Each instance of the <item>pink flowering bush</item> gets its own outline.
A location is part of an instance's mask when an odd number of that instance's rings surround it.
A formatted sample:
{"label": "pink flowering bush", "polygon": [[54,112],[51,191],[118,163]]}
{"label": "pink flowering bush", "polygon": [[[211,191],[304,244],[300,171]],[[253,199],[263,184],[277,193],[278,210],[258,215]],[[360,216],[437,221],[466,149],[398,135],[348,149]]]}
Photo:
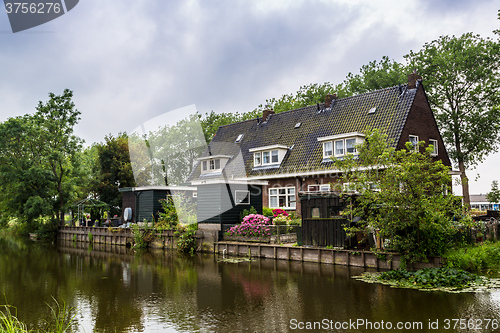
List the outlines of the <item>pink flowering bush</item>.
{"label": "pink flowering bush", "polygon": [[284,210],[279,208],[277,209],[273,209],[274,218],[275,217],[276,217],[280,215],[287,216],[288,216],[288,213]]}
{"label": "pink flowering bush", "polygon": [[243,220],[241,224],[231,227],[226,234],[230,236],[237,236],[260,237],[271,236],[270,219],[262,215],[258,214],[249,214],[243,218]]}

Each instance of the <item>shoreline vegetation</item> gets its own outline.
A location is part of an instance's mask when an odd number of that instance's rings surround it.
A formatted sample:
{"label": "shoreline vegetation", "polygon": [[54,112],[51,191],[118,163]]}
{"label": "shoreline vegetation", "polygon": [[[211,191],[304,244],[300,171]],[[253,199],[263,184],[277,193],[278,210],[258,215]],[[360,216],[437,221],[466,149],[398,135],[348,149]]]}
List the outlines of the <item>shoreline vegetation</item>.
{"label": "shoreline vegetation", "polygon": [[413,272],[402,269],[392,270],[385,272],[366,272],[361,275],[352,278],[369,283],[378,283],[390,286],[396,288],[406,288],[427,291],[458,292],[482,292],[500,288],[500,242],[487,241],[482,243],[457,248],[449,251],[444,257],[446,260],[446,267],[440,268],[423,269]]}
{"label": "shoreline vegetation", "polygon": [[54,305],[47,304],[51,313],[48,318],[42,318],[40,321],[41,324],[36,327],[30,327],[18,319],[16,308],[8,304],[0,305],[0,333],[29,333],[33,332],[54,333],[66,333],[77,332],[79,331],[75,320],[76,313],[73,308],[68,308],[64,302],[61,304],[53,297]]}

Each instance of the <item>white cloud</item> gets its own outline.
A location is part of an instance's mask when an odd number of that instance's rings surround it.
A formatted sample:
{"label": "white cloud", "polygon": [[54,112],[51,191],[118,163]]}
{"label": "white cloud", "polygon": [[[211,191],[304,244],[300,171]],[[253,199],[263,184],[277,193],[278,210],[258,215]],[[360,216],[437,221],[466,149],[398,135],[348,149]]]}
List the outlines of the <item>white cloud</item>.
{"label": "white cloud", "polygon": [[302,85],[312,83],[341,82],[348,72],[357,72],[362,65],[386,55],[398,61],[411,49],[418,50],[424,43],[445,34],[459,34],[469,31],[491,36],[491,31],[500,26],[497,16],[498,4],[493,1],[371,1],[354,0],[331,1],[196,1],[109,1],[83,0],[71,11],[60,18],[28,31],[15,34],[10,33],[6,15],[0,15],[0,61],[3,65],[0,80],[0,121],[12,116],[33,112],[38,100],[46,100],[49,92],[62,93],[64,88],[73,89],[76,106],[82,113],[82,120],[75,131],[89,143],[103,140],[106,134],[130,131],[138,125],[163,113],[187,105],[196,104],[200,112],[215,112],[250,111],[268,98],[294,92]]}

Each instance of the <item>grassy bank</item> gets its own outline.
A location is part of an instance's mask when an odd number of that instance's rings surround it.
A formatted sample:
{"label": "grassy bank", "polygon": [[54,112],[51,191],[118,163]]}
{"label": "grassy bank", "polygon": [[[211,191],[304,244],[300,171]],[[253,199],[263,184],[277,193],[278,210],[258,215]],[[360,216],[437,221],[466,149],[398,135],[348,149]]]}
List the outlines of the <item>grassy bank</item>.
{"label": "grassy bank", "polygon": [[500,242],[488,242],[481,243],[466,247],[455,249],[448,252],[445,256],[449,267],[457,268],[473,272],[491,273],[500,271]]}

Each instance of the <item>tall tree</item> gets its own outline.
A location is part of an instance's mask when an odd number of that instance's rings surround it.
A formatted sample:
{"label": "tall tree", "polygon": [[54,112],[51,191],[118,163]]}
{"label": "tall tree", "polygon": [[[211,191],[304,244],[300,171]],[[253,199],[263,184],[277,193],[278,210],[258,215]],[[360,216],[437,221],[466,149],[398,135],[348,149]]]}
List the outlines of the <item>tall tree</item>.
{"label": "tall tree", "polygon": [[73,185],[70,181],[73,167],[73,160],[76,154],[81,148],[82,140],[74,135],[74,127],[80,119],[80,112],[75,108],[75,104],[72,102],[73,92],[66,88],[61,96],[49,93],[50,100],[45,103],[39,101],[34,118],[37,123],[40,153],[45,159],[47,169],[50,170],[57,198],[54,204],[54,210],[60,218],[62,224],[64,220],[64,210],[66,205],[70,199]]}
{"label": "tall tree", "polygon": [[96,176],[92,188],[93,192],[98,196],[99,200],[108,204],[111,210],[111,214],[119,214],[122,198],[121,194],[118,190],[119,187],[131,187],[136,186],[132,169],[129,152],[128,137],[126,133],[120,133],[117,137],[113,137],[111,134],[105,137],[105,142],[93,145],[97,151],[96,162],[93,169]]}
{"label": "tall tree", "polygon": [[379,62],[373,61],[361,67],[359,74],[355,74],[349,73],[344,81],[336,87],[338,97],[344,97],[351,96],[385,88],[401,84],[407,81],[406,70],[405,66],[386,56],[383,56]]}
{"label": "tall tree", "polygon": [[464,205],[470,209],[469,181],[465,171],[481,162],[487,155],[498,150],[498,146],[500,130],[500,89],[500,44],[490,39],[485,39],[471,33],[466,33],[459,37],[442,36],[438,39],[424,45],[420,51],[416,52],[411,51],[406,57],[411,67],[424,77],[424,82],[430,103],[435,111],[437,122],[451,158],[458,166],[460,173]]}
{"label": "tall tree", "polygon": [[454,216],[461,216],[460,205],[456,205],[455,197],[444,194],[451,183],[449,168],[440,161],[434,161],[431,155],[432,149],[428,147],[423,153],[414,150],[408,142],[407,149],[397,150],[389,147],[386,135],[377,130],[366,131],[366,139],[362,144],[357,146],[358,156],[350,155],[342,159],[333,159],[336,167],[343,172],[342,180],[350,185],[344,188],[347,202],[354,202],[345,212],[352,216],[361,218],[359,224],[350,231],[365,231],[366,226],[380,230],[380,238],[390,240],[389,246],[400,254],[405,261],[412,262],[423,260],[430,256],[442,255],[449,247],[452,236],[456,231],[454,227]]}
{"label": "tall tree", "polygon": [[491,184],[491,191],[487,193],[486,198],[489,202],[494,203],[500,203],[500,192],[499,185],[497,180],[493,180]]}
{"label": "tall tree", "polygon": [[32,115],[11,118],[0,124],[0,198],[3,208],[3,214],[14,216],[26,221],[28,225],[28,232],[35,229],[34,222],[37,217],[50,215],[53,211],[53,195],[52,186],[53,176],[45,166],[44,159],[39,153],[38,148],[40,144],[37,138],[38,131]]}
{"label": "tall tree", "polygon": [[81,147],[81,140],[73,135],[73,127],[78,123],[80,112],[76,110],[72,99],[73,93],[66,89],[62,95],[49,94],[50,100],[45,103],[39,102],[35,114],[11,118],[0,125],[0,184],[1,190],[0,198],[10,210],[12,214],[25,219],[30,225],[39,216],[52,216],[55,221],[59,217],[62,222],[64,212],[73,192],[74,157]]}

